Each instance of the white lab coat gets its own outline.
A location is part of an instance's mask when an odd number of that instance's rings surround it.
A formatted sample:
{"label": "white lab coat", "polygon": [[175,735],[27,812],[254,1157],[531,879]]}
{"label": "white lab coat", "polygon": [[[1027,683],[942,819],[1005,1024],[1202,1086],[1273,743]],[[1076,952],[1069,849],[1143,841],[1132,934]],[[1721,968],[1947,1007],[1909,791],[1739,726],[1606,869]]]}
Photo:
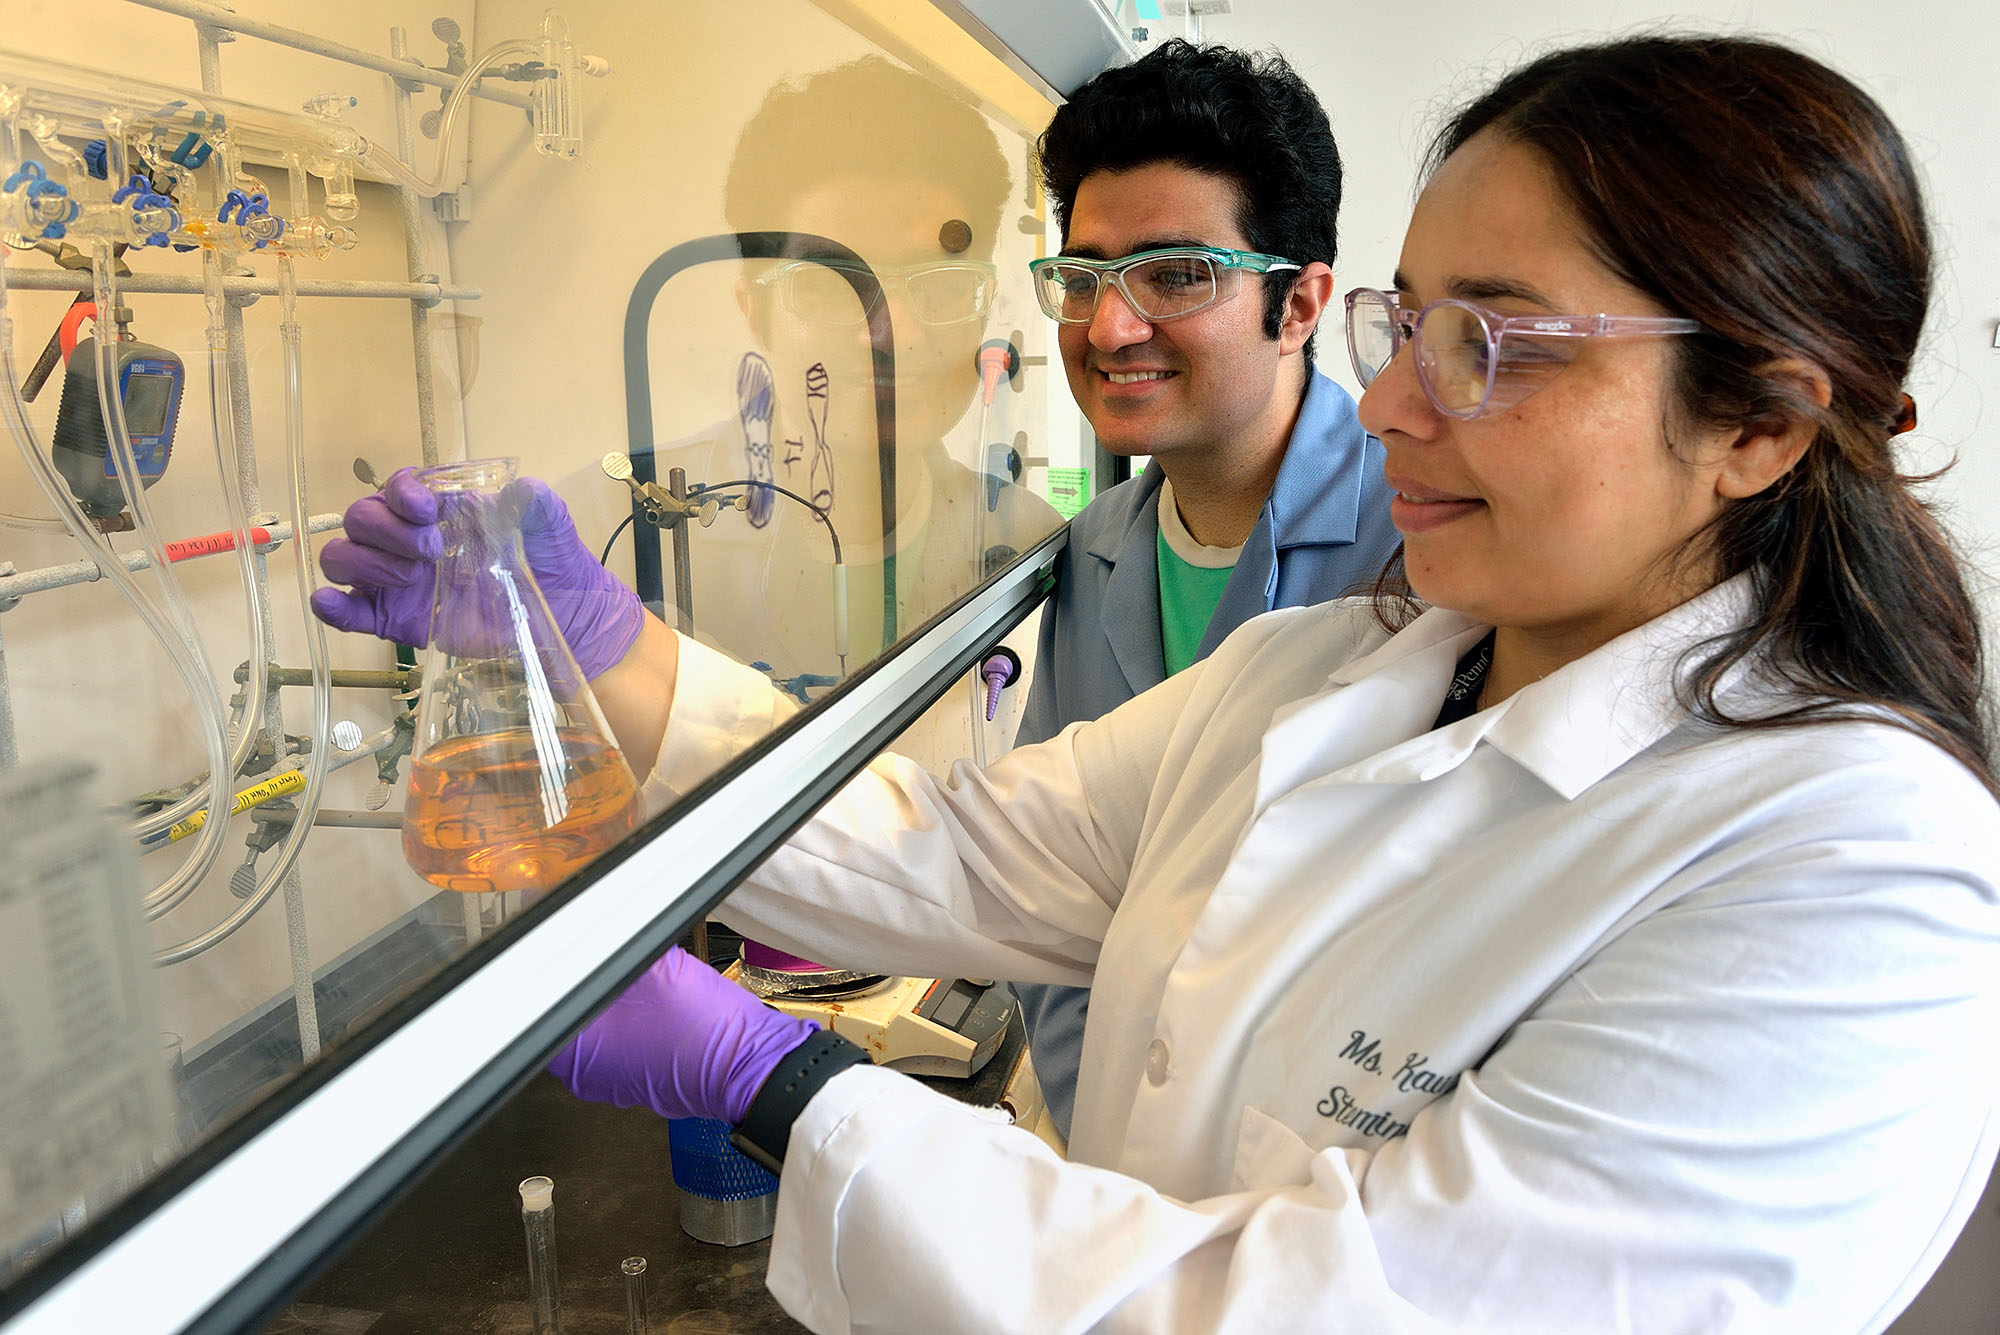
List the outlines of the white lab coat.
{"label": "white lab coat", "polygon": [[[1718,730],[1689,721],[1668,682],[1679,651],[1743,615],[1742,580],[1724,584],[1467,720],[1430,731],[1455,660],[1485,628],[1436,610],[1391,639],[1352,601],[1254,619],[1208,659],[1096,721],[941,784],[895,756],[881,757],[729,899],[720,917],[771,945],[848,965],[1095,985],[1069,1163],[1027,1134],[885,1071],[859,1069],[832,1080],[794,1125],[768,1281],[787,1309],[817,1331],[1187,1331],[1854,1332],[1880,1329],[1934,1267],[1991,1166],[2000,959],[2000,812],[1968,771],[1904,730],[1861,722],[1772,731]],[[679,694],[650,795],[684,791],[789,709],[760,677],[684,641]],[[1740,672],[1726,700],[1742,710],[1759,694]]]}

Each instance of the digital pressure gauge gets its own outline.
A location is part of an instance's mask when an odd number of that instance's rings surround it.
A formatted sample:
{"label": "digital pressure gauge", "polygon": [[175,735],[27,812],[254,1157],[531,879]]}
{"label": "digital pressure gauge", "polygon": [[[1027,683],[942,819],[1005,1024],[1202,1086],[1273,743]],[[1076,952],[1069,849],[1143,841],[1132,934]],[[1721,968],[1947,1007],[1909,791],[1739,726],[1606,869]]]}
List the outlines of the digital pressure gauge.
{"label": "digital pressure gauge", "polygon": [[[97,340],[93,337],[80,340],[68,360],[51,450],[53,461],[86,512],[97,517],[112,517],[124,512],[125,501],[98,393]],[[172,351],[129,338],[114,343],[117,384],[142,488],[150,488],[163,474],[169,461],[184,384],[183,361]]]}

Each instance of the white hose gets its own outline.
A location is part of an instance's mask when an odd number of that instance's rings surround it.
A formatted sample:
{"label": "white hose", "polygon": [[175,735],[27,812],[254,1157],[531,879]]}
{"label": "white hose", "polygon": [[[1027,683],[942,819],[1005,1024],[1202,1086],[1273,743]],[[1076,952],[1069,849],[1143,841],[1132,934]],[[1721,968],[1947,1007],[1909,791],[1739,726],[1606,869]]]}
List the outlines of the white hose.
{"label": "white hose", "polygon": [[[199,632],[153,517],[130,437],[119,386],[118,345],[110,325],[119,305],[114,264],[109,241],[99,240],[93,245],[93,286],[101,321],[99,336],[94,340],[100,406],[119,486],[153,567],[165,613],[148,599],[143,605],[156,619],[148,622],[183,676],[209,760],[209,810],[226,811],[233,795],[224,724],[226,709],[215,687]],[[227,822],[218,820],[205,825],[184,865],[141,900],[148,917],[160,917],[190,896],[220,854]],[[101,541],[100,568],[124,567]]]}
{"label": "white hose", "polygon": [[212,249],[204,251],[204,292],[207,311],[212,433],[220,494],[224,499],[235,544],[239,578],[242,584],[249,632],[249,676],[244,688],[245,706],[234,721],[238,732],[232,755],[231,777],[241,772],[261,731],[267,691],[269,648],[263,632],[264,619],[257,602],[258,584],[248,520],[235,463],[237,410],[233,398],[227,342],[221,256]]}
{"label": "white hose", "polygon": [[[4,389],[0,389],[0,406],[20,453],[48,503],[61,516],[67,530],[97,563],[103,575],[116,585],[164,649],[194,701],[215,700],[214,686],[204,665],[168,623],[166,617],[71,498],[44,451],[19,390],[20,381],[14,361],[11,317],[6,312],[5,252],[0,247],[0,378],[4,378]],[[230,799],[217,700],[215,710],[207,713],[203,735],[211,760],[210,801]],[[215,839],[208,839],[207,845],[219,850]],[[128,438],[125,453],[131,454]]]}
{"label": "white hose", "polygon": [[438,134],[438,146],[432,169],[427,177],[421,177],[392,154],[369,143],[359,159],[361,165],[380,172],[425,197],[434,197],[443,192],[450,159],[450,147],[460,113],[477,81],[492,64],[507,56],[518,55],[539,59],[542,53],[540,44],[524,40],[514,40],[500,44],[481,55],[451,89],[444,102]]}
{"label": "white hose", "polygon": [[[212,250],[204,253],[204,283],[209,316],[208,337],[212,443],[220,490],[230,520],[249,629],[249,678],[244,687],[242,708],[235,710],[230,725],[234,730],[228,770],[231,782],[245,769],[261,730],[266,695],[269,651],[263,632],[248,520],[232,461],[235,455],[235,412],[224,329],[224,305],[220,256]],[[205,796],[199,788],[178,801],[135,820],[129,829],[142,839],[177,824],[205,804]]]}
{"label": "white hose", "polygon": [[[313,695],[312,746],[306,765],[306,786],[298,801],[298,811],[273,863],[266,870],[253,893],[221,923],[197,936],[153,954],[155,965],[171,964],[195,956],[226,938],[263,907],[293,867],[317,813],[333,750],[331,739],[331,670],[324,628],[312,614],[310,600],[316,584],[307,506],[302,376],[301,332],[296,317],[296,279],[290,256],[281,252],[277,257],[285,379],[286,440],[298,591],[307,629]],[[226,811],[228,806],[212,806],[211,811]]]}

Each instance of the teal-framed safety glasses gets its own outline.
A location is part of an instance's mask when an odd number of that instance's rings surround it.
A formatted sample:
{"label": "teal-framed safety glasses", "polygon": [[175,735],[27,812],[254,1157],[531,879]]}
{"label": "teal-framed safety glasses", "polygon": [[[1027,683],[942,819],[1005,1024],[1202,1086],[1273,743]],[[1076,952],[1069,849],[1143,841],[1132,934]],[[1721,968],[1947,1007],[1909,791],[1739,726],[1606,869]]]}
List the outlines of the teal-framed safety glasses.
{"label": "teal-framed safety glasses", "polygon": [[[884,293],[900,292],[917,320],[926,325],[943,326],[983,319],[990,311],[998,288],[997,267],[985,261],[954,260],[868,269]],[[752,280],[761,288],[774,289],[784,309],[806,323],[834,326],[853,326],[865,323],[872,312],[863,308],[846,273],[856,267],[835,261],[784,261]]]}
{"label": "teal-framed safety glasses", "polygon": [[1143,251],[1110,261],[1068,256],[1052,256],[1031,261],[1029,267],[1039,304],[1050,317],[1063,324],[1087,324],[1093,319],[1107,285],[1114,285],[1133,312],[1148,323],[1161,323],[1189,316],[1236,294],[1242,272],[1262,273],[1302,269],[1299,263],[1271,255],[1211,246],[1178,246]]}

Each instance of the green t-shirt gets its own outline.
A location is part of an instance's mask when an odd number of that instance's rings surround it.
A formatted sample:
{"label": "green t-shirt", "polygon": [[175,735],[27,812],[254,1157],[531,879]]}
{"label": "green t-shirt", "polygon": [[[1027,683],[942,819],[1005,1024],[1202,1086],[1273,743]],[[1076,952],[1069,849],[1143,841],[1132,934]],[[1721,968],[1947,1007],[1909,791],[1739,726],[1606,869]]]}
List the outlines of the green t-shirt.
{"label": "green t-shirt", "polygon": [[1169,485],[1163,483],[1156,543],[1163,659],[1166,674],[1171,676],[1192,664],[1230,576],[1239,550],[1200,547],[1180,522]]}

